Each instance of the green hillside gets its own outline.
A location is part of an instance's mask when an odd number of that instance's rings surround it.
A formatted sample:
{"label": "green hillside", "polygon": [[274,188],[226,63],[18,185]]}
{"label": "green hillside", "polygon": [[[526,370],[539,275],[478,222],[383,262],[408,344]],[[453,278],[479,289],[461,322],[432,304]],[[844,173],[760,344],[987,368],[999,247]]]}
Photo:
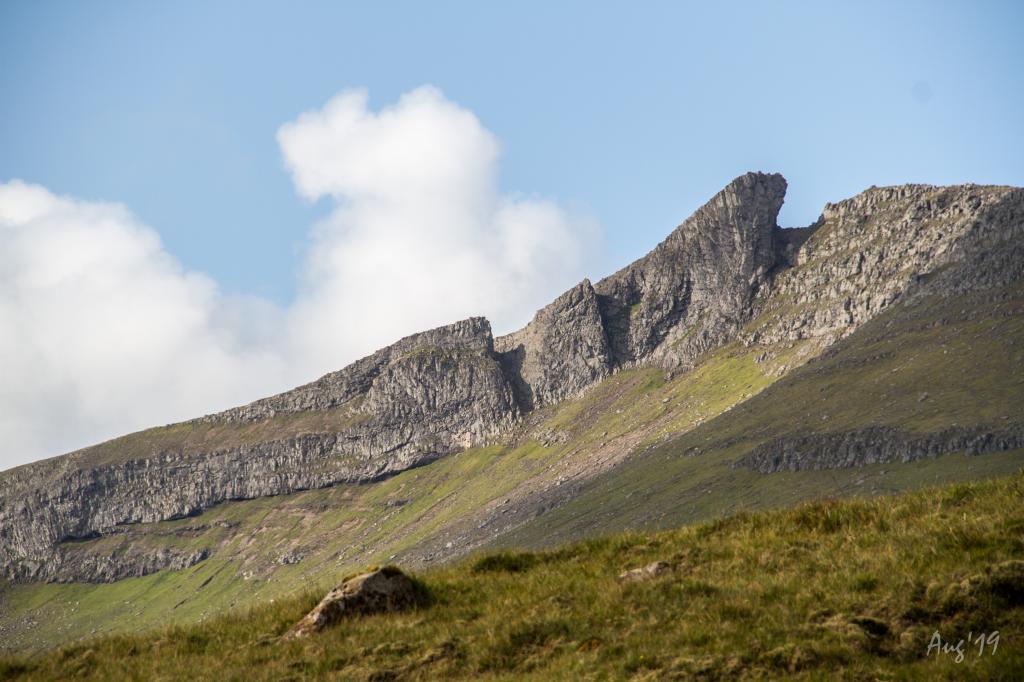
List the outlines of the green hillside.
{"label": "green hillside", "polygon": [[[1020,473],[985,483],[960,484],[875,500],[817,501],[789,510],[737,515],[661,533],[616,535],[540,553],[508,553],[479,557],[420,575],[433,600],[416,612],[354,618],[306,641],[282,642],[276,638],[316,603],[320,592],[290,598],[205,623],[87,641],[34,658],[6,658],[0,665],[6,679],[304,679],[316,677],[359,680],[476,679],[744,679],[767,678],[1016,680],[1024,674],[1024,478]],[[616,579],[620,572],[658,560],[669,562],[672,571],[647,581],[627,584]],[[937,631],[946,643],[985,633],[985,647],[963,645],[963,661],[929,648]]]}

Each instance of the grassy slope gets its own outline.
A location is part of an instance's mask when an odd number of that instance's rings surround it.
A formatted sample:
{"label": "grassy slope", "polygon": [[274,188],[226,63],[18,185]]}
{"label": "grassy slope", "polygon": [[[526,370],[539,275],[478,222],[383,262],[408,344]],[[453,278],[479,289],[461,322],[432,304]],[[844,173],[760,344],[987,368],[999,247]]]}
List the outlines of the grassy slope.
{"label": "grassy slope", "polygon": [[[790,510],[740,515],[654,534],[628,534],[584,542],[552,552],[471,561],[421,574],[434,602],[420,611],[351,619],[305,642],[281,642],[275,639],[316,602],[318,593],[295,597],[202,624],[88,641],[37,657],[0,659],[0,675],[16,679],[199,679],[298,679],[333,676],[339,679],[691,679],[792,677],[815,679],[1022,679],[1024,668],[1024,473],[988,482],[956,485],[871,500],[812,502]],[[927,652],[935,630],[947,641],[999,630],[997,650],[966,648],[964,661]],[[670,574],[645,582],[625,585],[615,579],[620,571],[658,560],[672,563]]]}

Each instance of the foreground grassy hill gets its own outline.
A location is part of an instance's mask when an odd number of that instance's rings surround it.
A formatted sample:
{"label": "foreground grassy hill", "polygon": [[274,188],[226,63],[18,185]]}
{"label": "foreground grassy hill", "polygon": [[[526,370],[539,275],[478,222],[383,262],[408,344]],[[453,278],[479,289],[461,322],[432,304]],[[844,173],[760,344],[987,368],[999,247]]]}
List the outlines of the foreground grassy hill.
{"label": "foreground grassy hill", "polygon": [[[766,678],[1018,680],[1024,675],[1024,472],[987,482],[939,487],[905,495],[862,500],[809,502],[790,510],[741,514],[659,533],[614,535],[544,552],[506,552],[481,556],[420,574],[431,602],[414,612],[351,619],[307,641],[281,642],[278,637],[319,600],[321,589],[200,624],[91,640],[35,657],[1,659],[0,676],[9,679],[304,679],[315,677],[364,680],[469,679],[681,679]],[[647,581],[625,584],[616,578],[622,571],[658,560],[669,562],[672,571]],[[985,646],[963,644],[963,657],[930,649],[936,634],[949,645],[985,633]]]}

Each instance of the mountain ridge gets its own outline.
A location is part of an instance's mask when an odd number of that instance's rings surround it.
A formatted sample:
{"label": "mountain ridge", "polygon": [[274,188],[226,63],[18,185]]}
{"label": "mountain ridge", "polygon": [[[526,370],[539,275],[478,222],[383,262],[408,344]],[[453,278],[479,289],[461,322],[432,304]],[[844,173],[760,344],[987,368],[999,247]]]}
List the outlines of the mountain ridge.
{"label": "mountain ridge", "polygon": [[860,327],[904,296],[989,288],[1020,278],[1023,192],[1014,188],[968,185],[940,188],[922,185],[874,188],[836,204],[828,204],[814,226],[788,231],[776,225],[787,184],[781,175],[748,173],[731,182],[644,257],[593,285],[587,279],[556,298],[520,330],[494,339],[486,319],[472,318],[410,336],[304,386],[227,411],[127,437],[0,473],[0,573],[15,581],[102,581],[189,566],[208,558],[200,552],[114,557],[100,567],[68,556],[60,548],[70,540],[96,538],[126,524],[166,521],[199,514],[222,501],[270,496],[340,484],[376,481],[465,449],[512,437],[528,424],[527,415],[578,396],[619,371],[648,366],[675,374],[690,369],[709,353],[731,341],[757,350],[760,364],[795,353],[778,371],[784,373]]}

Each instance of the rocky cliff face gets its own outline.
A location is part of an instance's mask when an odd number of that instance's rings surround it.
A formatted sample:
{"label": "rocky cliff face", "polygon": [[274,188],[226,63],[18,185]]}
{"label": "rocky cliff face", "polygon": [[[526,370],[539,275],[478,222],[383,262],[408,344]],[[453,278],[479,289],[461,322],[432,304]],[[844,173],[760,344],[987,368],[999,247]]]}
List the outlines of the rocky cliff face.
{"label": "rocky cliff face", "polygon": [[597,296],[589,280],[585,280],[537,313],[534,319],[522,330],[497,339],[494,346],[500,352],[507,374],[513,381],[522,406],[531,409],[572,397],[612,372],[612,358]]}
{"label": "rocky cliff face", "polygon": [[794,266],[776,276],[757,298],[758,324],[741,335],[746,342],[770,345],[805,339],[813,339],[822,347],[852,332],[907,293],[947,293],[993,287],[1020,277],[1022,264],[1021,239],[1024,234],[1024,191],[1015,188],[975,186],[937,187],[922,185],[906,185],[896,187],[872,188],[848,200],[826,206],[812,232],[795,251]]}
{"label": "rocky cliff face", "polygon": [[615,365],[624,366],[653,362],[668,367],[691,365],[700,354],[730,339],[751,314],[753,298],[781,263],[776,245],[780,231],[776,223],[787,186],[782,175],[751,174],[737,178],[686,221],[648,255],[595,285]]}
{"label": "rocky cliff face", "polygon": [[345,482],[368,481],[416,466],[465,447],[484,443],[513,427],[519,416],[518,404],[498,361],[487,320],[475,318],[407,338],[313,384],[197,421],[209,423],[261,421],[285,414],[331,409],[341,415],[332,429],[224,447],[191,448],[186,446],[133,454],[122,461],[97,462],[96,447],[14,469],[0,476],[0,571],[10,578],[24,580],[90,580],[118,578],[186,564],[204,557],[170,555],[125,561],[120,574],[106,562],[64,550],[66,541],[113,532],[120,525],[187,517],[225,500],[275,495]]}
{"label": "rocky cliff face", "polygon": [[[652,365],[675,371],[694,365],[709,350],[732,341],[773,347],[811,338],[822,348],[905,296],[993,285],[1021,277],[1024,192],[1010,188],[906,186],[873,190],[828,207],[813,227],[782,231],[775,222],[787,187],[782,176],[751,173],[734,180],[645,257],[593,286],[586,279],[540,311],[526,328],[494,340],[488,322],[478,317],[409,337],[303,387],[149,435],[145,432],[0,474],[0,574],[16,580],[111,580],[199,562],[206,554],[90,554],[75,550],[73,539],[114,535],[122,525],[191,516],[222,501],[289,493],[297,490],[378,479],[462,449],[511,436],[528,411],[573,397],[625,366]],[[747,465],[759,471],[807,466],[806,445],[787,443],[751,455]],[[895,443],[931,452],[932,446],[895,438]],[[859,450],[851,445],[844,461],[863,460]]]}
{"label": "rocky cliff face", "polygon": [[889,427],[873,426],[853,431],[834,433],[804,434],[777,439],[759,446],[738,461],[737,465],[765,474],[783,471],[794,471],[848,468],[880,463],[907,462],[960,452],[969,455],[978,455],[1016,449],[1024,447],[1024,427],[1014,426],[998,431],[975,428],[958,427],[930,433],[915,433]]}
{"label": "rocky cliff face", "polygon": [[[318,380],[287,392],[204,418],[208,421],[255,421],[272,417],[278,414],[330,409],[345,405],[358,398],[366,400],[364,412],[392,420],[411,418],[426,419],[466,409],[483,422],[500,421],[515,407],[504,383],[503,375],[495,363],[494,344],[489,321],[478,317],[407,337],[339,371],[328,374]],[[468,383],[458,381],[469,377],[481,382],[478,395],[468,396]],[[448,378],[445,370],[454,368],[463,374]],[[451,387],[458,387],[455,393],[446,392],[445,382]]]}

